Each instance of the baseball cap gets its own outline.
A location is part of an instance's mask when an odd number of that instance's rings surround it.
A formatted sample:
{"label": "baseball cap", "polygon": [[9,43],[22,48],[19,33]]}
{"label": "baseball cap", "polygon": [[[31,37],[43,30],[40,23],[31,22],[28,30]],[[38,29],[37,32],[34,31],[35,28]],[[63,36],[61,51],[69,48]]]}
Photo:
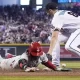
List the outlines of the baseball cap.
{"label": "baseball cap", "polygon": [[50,2],[52,3],[48,3],[45,8],[46,8],[46,10],[52,9],[53,10],[58,9],[58,4],[54,2]]}
{"label": "baseball cap", "polygon": [[32,56],[41,56],[43,53],[43,51],[40,44],[38,42],[35,42],[31,43],[31,44],[29,48],[29,51]]}

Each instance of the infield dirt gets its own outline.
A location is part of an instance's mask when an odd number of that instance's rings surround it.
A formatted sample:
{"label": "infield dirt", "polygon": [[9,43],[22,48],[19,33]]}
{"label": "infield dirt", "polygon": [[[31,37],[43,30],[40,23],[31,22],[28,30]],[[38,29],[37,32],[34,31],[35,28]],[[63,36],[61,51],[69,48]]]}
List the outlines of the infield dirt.
{"label": "infield dirt", "polygon": [[54,71],[43,71],[41,70],[37,72],[25,72],[19,69],[14,69],[16,70],[7,70],[9,71],[3,70],[5,71],[1,70],[0,71],[0,76],[80,76],[80,69],[71,69],[73,70],[68,72]]}

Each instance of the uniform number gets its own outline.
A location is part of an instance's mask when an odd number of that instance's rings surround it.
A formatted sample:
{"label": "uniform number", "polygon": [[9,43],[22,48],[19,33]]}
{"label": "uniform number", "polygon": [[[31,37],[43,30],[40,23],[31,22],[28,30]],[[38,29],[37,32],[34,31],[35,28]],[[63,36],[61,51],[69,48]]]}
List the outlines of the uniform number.
{"label": "uniform number", "polygon": [[77,17],[80,16],[76,13],[72,12],[68,12],[68,14],[75,16],[73,17]]}
{"label": "uniform number", "polygon": [[10,65],[12,67],[14,66],[12,65],[16,62],[15,61],[14,59]]}

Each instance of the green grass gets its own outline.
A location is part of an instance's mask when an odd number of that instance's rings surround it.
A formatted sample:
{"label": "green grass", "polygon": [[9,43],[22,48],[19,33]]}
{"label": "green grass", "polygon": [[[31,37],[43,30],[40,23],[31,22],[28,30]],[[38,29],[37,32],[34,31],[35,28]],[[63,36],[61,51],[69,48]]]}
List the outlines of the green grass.
{"label": "green grass", "polygon": [[0,80],[80,80],[80,76],[70,77],[72,76],[52,76],[46,77],[48,76],[36,77],[38,76],[34,77],[0,77]]}
{"label": "green grass", "polygon": [[[61,64],[64,63],[66,64],[66,67],[71,68],[80,68],[80,61],[61,61]],[[40,65],[38,66],[41,68],[45,67],[46,66]]]}
{"label": "green grass", "polygon": [[64,63],[66,64],[66,67],[73,68],[80,68],[80,61],[61,61],[61,64]]}

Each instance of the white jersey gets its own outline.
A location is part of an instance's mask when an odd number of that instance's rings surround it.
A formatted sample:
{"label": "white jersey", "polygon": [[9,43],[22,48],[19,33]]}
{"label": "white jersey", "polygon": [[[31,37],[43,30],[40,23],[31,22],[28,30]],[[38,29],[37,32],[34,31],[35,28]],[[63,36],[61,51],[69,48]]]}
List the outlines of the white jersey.
{"label": "white jersey", "polygon": [[[28,62],[28,66],[32,66],[32,67],[37,66],[38,66],[39,63],[43,62],[47,62],[48,60],[48,59],[45,53],[44,52],[42,56],[40,56],[40,57],[37,61],[33,59],[29,59],[28,54],[29,53],[24,52],[23,54],[18,56],[7,59],[0,58],[0,67],[3,69],[7,69],[5,70],[11,69],[15,69],[13,68],[19,67],[18,64],[19,60],[22,59],[26,59]],[[34,66],[31,65],[33,64]]]}
{"label": "white jersey", "polygon": [[3,69],[13,69],[17,67],[18,67],[18,61],[21,59],[26,59],[27,61],[27,56],[24,52],[23,54],[18,56],[6,59],[2,58],[0,60],[0,67]]}
{"label": "white jersey", "polygon": [[51,23],[53,26],[54,27],[59,29],[63,28],[64,29],[74,29],[72,28],[76,29],[80,28],[80,16],[79,16],[76,14],[70,11],[62,10],[60,10],[55,13]]}

